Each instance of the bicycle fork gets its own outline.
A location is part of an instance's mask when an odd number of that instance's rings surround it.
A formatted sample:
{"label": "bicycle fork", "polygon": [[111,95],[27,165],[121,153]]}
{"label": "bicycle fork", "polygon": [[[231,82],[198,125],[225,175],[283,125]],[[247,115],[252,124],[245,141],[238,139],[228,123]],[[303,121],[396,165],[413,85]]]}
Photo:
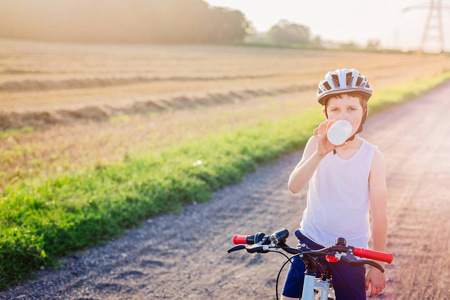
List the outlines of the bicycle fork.
{"label": "bicycle fork", "polygon": [[314,290],[317,289],[316,290],[320,291],[321,295],[320,300],[328,300],[329,295],[335,298],[334,291],[330,286],[330,281],[329,279],[323,280],[312,275],[305,274],[304,281],[302,296],[302,300],[314,300],[315,298],[315,294]]}

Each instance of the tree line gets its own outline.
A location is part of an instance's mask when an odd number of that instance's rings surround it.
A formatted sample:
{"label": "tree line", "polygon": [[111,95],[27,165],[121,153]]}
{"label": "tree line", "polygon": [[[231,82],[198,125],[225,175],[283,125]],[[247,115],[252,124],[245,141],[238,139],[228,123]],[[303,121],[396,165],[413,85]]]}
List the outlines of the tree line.
{"label": "tree line", "polygon": [[65,42],[106,42],[121,43],[125,42],[136,43],[218,43],[244,40],[249,23],[240,11],[211,6],[202,0],[53,0],[0,0],[0,37],[6,38],[25,39]]}
{"label": "tree line", "polygon": [[245,40],[245,42],[251,44],[273,45],[286,46],[299,46],[304,48],[317,49],[323,49],[327,48],[347,50],[367,50],[376,51],[381,49],[380,41],[376,39],[370,39],[365,47],[362,45],[356,44],[352,41],[347,43],[343,42],[323,41],[319,35],[313,35],[310,28],[307,26],[300,24],[293,23],[287,20],[282,19],[278,23],[274,25],[266,32],[261,33],[253,32],[251,26]]}

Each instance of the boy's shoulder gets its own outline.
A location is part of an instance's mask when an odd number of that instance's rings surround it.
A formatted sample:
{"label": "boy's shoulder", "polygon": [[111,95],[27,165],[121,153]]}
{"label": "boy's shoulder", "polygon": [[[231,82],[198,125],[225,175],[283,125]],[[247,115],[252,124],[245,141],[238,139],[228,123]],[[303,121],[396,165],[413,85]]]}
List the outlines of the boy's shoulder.
{"label": "boy's shoulder", "polygon": [[375,145],[371,143],[364,139],[361,140],[363,140],[363,144],[364,143],[371,149],[376,152],[380,152],[381,153],[378,146]]}
{"label": "boy's shoulder", "polygon": [[365,140],[364,141],[373,152],[373,156],[371,166],[371,171],[375,169],[383,166],[384,169],[384,157],[378,146],[375,145],[370,143]]}

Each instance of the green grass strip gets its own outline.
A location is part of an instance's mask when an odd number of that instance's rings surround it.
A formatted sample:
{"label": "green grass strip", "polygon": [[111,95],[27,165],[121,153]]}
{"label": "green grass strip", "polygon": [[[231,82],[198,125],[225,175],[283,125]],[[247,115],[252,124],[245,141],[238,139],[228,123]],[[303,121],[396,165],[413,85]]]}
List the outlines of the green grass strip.
{"label": "green grass strip", "polygon": [[[324,118],[319,108],[277,121],[265,122],[250,128],[245,128],[228,133],[212,134],[199,139],[190,140],[160,152],[155,152],[139,157],[132,157],[118,163],[93,168],[88,171],[61,176],[39,185],[24,182],[19,186],[5,188],[4,194],[0,196],[0,289],[6,288],[13,283],[29,277],[32,271],[42,266],[55,266],[57,257],[88,246],[99,244],[119,235],[127,228],[138,225],[146,218],[168,212],[180,212],[184,204],[211,200],[213,191],[241,180],[245,174],[256,169],[257,164],[269,162],[287,153],[299,150],[305,145],[313,130]],[[440,75],[416,81],[397,88],[380,91],[369,101],[371,113],[385,109],[393,105],[407,101],[450,79],[450,71]]]}

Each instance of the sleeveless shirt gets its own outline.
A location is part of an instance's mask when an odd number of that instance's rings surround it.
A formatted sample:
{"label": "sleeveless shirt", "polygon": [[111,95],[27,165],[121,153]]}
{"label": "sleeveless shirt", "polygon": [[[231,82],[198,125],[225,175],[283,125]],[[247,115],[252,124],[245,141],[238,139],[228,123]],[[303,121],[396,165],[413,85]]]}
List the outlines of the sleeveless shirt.
{"label": "sleeveless shirt", "polygon": [[362,144],[356,153],[348,159],[342,159],[337,154],[329,153],[323,158],[309,182],[309,189],[307,195],[307,206],[303,213],[302,220],[300,224],[300,232],[317,243],[325,247],[334,245],[337,237],[344,237],[347,241],[347,245],[367,248],[371,233],[369,219],[370,200],[369,195],[369,175],[371,166],[377,147],[362,139]]}

